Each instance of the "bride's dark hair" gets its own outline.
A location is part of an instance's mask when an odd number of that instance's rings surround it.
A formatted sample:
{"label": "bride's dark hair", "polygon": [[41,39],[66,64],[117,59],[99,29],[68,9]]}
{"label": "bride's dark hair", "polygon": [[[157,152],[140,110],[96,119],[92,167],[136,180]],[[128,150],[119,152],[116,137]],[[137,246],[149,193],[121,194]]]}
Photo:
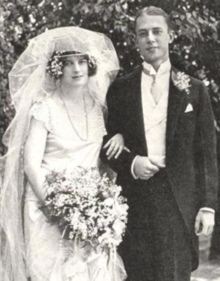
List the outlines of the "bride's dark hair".
{"label": "bride's dark hair", "polygon": [[65,65],[65,61],[67,57],[71,56],[75,56],[74,55],[86,60],[88,65],[88,76],[92,76],[96,74],[97,70],[97,62],[95,58],[95,57],[89,55],[74,51],[63,51],[57,52],[59,51],[54,51],[49,61],[48,62],[46,69],[47,72],[56,80],[62,77],[63,73],[63,69]]}

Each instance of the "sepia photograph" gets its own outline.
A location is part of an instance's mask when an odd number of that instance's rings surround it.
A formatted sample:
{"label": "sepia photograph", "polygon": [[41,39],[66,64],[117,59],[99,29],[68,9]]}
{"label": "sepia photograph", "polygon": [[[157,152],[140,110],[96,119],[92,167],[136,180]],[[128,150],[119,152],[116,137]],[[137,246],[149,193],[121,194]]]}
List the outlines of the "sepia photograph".
{"label": "sepia photograph", "polygon": [[0,281],[220,281],[220,0],[215,0],[0,0]]}

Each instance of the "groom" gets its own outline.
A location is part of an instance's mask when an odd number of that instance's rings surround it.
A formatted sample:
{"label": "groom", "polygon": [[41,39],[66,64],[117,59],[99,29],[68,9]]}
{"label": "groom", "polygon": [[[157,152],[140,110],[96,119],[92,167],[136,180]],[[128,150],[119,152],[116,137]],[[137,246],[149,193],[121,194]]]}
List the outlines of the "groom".
{"label": "groom", "polygon": [[[115,81],[110,88],[107,96],[108,110],[107,128],[110,135],[121,133],[130,152],[124,150],[118,159],[108,161],[111,166],[118,174],[117,183],[123,187],[123,195],[127,197],[129,206],[128,225],[124,239],[119,250],[125,265],[129,281],[189,281],[191,272],[198,267],[198,235],[210,235],[213,229],[216,203],[217,183],[216,145],[214,123],[210,102],[206,89],[203,83],[176,70],[171,64],[169,58],[169,45],[173,40],[174,36],[168,15],[160,8],[148,7],[139,12],[135,20],[135,25],[137,45],[144,60],[143,64],[130,74]],[[101,156],[106,159],[104,151]],[[113,141],[110,147],[114,148]]]}

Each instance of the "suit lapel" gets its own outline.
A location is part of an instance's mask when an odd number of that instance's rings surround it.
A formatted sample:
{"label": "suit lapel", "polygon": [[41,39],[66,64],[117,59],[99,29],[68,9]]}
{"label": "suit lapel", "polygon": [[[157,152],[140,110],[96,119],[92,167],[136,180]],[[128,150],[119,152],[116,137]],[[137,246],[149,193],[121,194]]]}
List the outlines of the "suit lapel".
{"label": "suit lapel", "polygon": [[145,133],[144,121],[142,104],[141,85],[141,81],[142,67],[139,67],[134,74],[133,79],[131,79],[130,96],[131,100],[130,101],[131,110],[132,108],[131,116],[133,116],[134,123],[136,123],[135,130],[136,134],[136,138],[138,138],[139,142],[142,146],[145,153],[147,152]]}
{"label": "suit lapel", "polygon": [[[177,121],[181,111],[183,101],[185,96],[185,92],[184,91],[180,91],[174,84],[172,78],[172,74],[171,72],[170,84],[169,95],[168,102],[167,117],[167,121],[166,140],[166,147],[168,152],[171,147],[173,138],[175,130],[177,125]],[[174,71],[176,71],[172,69],[172,71],[170,72]]]}

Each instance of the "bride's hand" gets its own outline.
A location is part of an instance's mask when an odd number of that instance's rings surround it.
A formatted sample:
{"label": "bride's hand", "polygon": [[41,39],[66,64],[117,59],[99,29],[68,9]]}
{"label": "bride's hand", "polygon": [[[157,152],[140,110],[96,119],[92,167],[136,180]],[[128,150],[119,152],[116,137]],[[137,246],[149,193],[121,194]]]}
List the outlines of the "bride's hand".
{"label": "bride's hand", "polygon": [[117,159],[119,155],[120,155],[124,148],[124,139],[122,135],[120,134],[116,134],[107,142],[103,148],[108,150],[106,151],[107,159],[110,160],[113,156],[116,160]]}
{"label": "bride's hand", "polygon": [[39,205],[39,211],[40,209],[48,221],[49,223],[51,220],[51,216],[50,212],[46,206],[44,205]]}

